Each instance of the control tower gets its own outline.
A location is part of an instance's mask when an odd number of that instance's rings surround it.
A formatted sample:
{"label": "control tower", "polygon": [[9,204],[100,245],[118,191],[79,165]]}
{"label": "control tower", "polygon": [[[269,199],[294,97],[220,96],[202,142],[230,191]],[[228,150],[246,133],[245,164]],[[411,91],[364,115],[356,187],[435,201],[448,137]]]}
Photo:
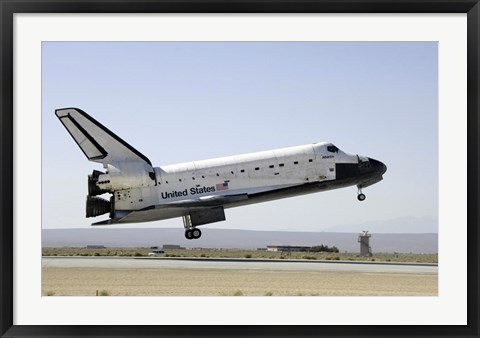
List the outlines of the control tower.
{"label": "control tower", "polygon": [[369,244],[369,240],[371,236],[372,235],[367,232],[369,231],[363,231],[363,233],[361,234],[359,234],[358,241],[360,244],[360,256],[367,257],[371,257],[372,255],[372,253],[371,248]]}

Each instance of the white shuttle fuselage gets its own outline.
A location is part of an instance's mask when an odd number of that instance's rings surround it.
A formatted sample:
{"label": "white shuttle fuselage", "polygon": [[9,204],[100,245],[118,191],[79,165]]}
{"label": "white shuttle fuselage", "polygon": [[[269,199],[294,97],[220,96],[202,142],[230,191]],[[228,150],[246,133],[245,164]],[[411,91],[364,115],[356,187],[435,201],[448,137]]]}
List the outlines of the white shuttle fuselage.
{"label": "white shuttle fuselage", "polygon": [[[380,181],[387,168],[384,164],[371,158],[345,153],[330,143],[318,143],[240,155],[157,167],[152,167],[150,160],[80,109],[74,108],[56,109],[56,114],[89,160],[104,164],[105,172],[95,171],[89,176],[86,217],[95,217],[106,213],[110,213],[110,219],[92,224],[102,225],[153,221],[177,217],[183,217],[186,238],[191,239],[199,238],[201,233],[197,226],[225,220],[224,209],[282,198],[356,185],[358,189],[358,198],[361,202],[366,198],[361,189]],[[98,196],[106,193],[112,194],[109,201]]]}

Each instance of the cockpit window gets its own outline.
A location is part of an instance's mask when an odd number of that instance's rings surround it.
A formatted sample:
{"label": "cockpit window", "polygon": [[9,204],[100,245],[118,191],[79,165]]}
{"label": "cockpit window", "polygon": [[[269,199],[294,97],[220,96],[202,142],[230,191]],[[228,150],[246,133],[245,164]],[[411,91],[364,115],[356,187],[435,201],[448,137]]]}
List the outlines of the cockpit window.
{"label": "cockpit window", "polygon": [[334,151],[335,153],[339,151],[339,150],[336,146],[332,145],[328,145],[330,146],[327,146],[327,149],[328,151],[333,153]]}

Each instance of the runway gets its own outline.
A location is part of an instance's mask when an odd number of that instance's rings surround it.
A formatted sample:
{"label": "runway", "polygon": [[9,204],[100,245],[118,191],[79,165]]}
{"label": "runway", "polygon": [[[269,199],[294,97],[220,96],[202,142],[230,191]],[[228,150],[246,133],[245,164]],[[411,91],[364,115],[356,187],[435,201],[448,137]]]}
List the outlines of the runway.
{"label": "runway", "polygon": [[187,258],[145,257],[141,258],[109,257],[42,257],[42,268],[88,268],[111,269],[207,269],[230,270],[252,270],[275,271],[319,271],[342,272],[377,273],[422,274],[430,275],[433,274],[438,274],[438,266],[434,264],[401,263],[381,262],[342,261],[292,260],[271,260],[249,259]]}
{"label": "runway", "polygon": [[213,258],[129,257],[56,257],[42,257],[42,295],[67,296],[94,296],[100,289],[113,296],[234,296],[238,295],[251,296],[404,296],[438,296],[438,266],[433,264],[413,264],[381,262],[329,261],[307,260],[277,260],[240,258],[234,259]]}

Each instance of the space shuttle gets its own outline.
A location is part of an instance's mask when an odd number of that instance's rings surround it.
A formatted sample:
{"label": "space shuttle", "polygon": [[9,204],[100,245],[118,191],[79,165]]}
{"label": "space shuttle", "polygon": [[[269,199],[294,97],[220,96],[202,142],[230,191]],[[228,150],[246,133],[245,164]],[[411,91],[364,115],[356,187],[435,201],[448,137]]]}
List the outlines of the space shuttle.
{"label": "space shuttle", "polygon": [[[382,162],[368,157],[343,152],[332,143],[324,142],[219,158],[155,167],[148,158],[82,110],[77,108],[61,108],[54,112],[89,161],[101,163],[104,170],[94,170],[88,177],[88,194],[86,198],[86,217],[96,217],[109,213],[109,218],[92,224],[93,226],[156,221],[182,217],[186,239],[199,239],[202,233],[198,226],[225,220],[225,209],[290,197],[353,186],[357,187],[357,199],[363,202],[366,197],[361,190],[381,181],[387,168]],[[103,197],[108,194],[109,199]]]}

